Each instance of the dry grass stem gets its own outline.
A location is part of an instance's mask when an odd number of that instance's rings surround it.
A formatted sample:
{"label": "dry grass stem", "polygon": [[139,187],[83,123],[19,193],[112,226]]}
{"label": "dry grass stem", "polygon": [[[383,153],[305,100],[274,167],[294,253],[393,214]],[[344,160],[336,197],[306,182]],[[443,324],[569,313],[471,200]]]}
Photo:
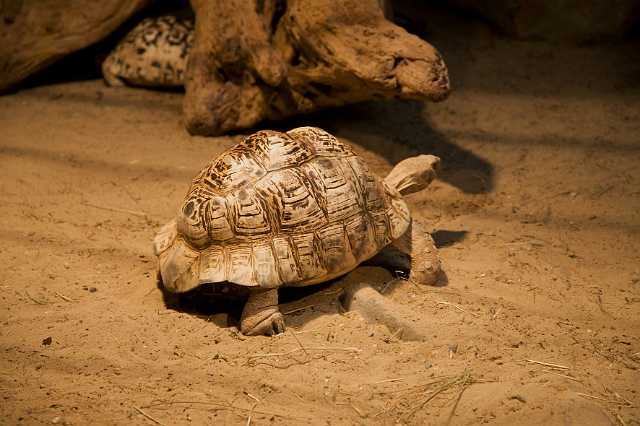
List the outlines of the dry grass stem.
{"label": "dry grass stem", "polygon": [[294,359],[294,361],[284,364],[280,364],[272,363],[264,361],[249,361],[253,364],[250,365],[263,365],[275,368],[284,370],[297,365],[299,366],[308,364],[315,360],[322,359],[326,359],[326,355],[317,355],[312,357],[301,360]]}
{"label": "dry grass stem", "polygon": [[28,291],[25,290],[25,295],[32,301],[37,304],[42,305],[46,305],[49,303],[37,299],[31,296]]}
{"label": "dry grass stem", "polygon": [[614,394],[617,398],[622,400],[626,402],[629,406],[633,406],[634,405],[631,401],[624,397],[619,394],[620,393],[614,392]]}
{"label": "dry grass stem", "polygon": [[260,399],[253,395],[248,392],[244,391],[243,392],[244,394],[255,401],[257,402],[255,403],[260,403],[261,401]]}
{"label": "dry grass stem", "polygon": [[404,330],[402,327],[400,327],[390,336],[390,340],[393,339],[400,339]]}
{"label": "dry grass stem", "polygon": [[219,409],[225,409],[239,411],[278,417],[283,418],[302,420],[308,420],[308,418],[299,417],[263,410],[256,410],[255,407],[249,408],[241,407],[227,403],[219,402],[221,403],[205,401],[189,401],[185,400],[183,401],[164,401],[152,404],[142,407],[143,408],[152,408],[171,405],[176,405],[189,404],[210,406],[215,407],[219,407]]}
{"label": "dry grass stem", "polygon": [[255,408],[258,404],[258,402],[256,402],[252,407],[249,413],[247,420],[246,426],[250,426],[252,419],[253,413]]}
{"label": "dry grass stem", "polygon": [[464,389],[474,383],[468,370],[465,370],[461,375],[457,376],[446,382],[439,387],[430,394],[422,401],[416,405],[414,407],[405,417],[407,420],[412,417],[415,413],[423,408],[427,404],[437,396],[443,392],[448,390],[456,386],[461,385]]}
{"label": "dry grass stem", "polygon": [[97,205],[87,202],[82,202],[83,205],[103,210],[115,212],[124,213],[148,219],[148,215],[144,212],[114,207]]}
{"label": "dry grass stem", "polygon": [[399,389],[387,390],[383,390],[375,391],[375,394],[382,395],[384,394],[401,393],[405,392],[413,394],[420,392],[420,387],[423,390],[430,386],[441,383],[447,379],[447,377],[440,377],[430,382],[424,383],[403,388]]}
{"label": "dry grass stem", "polygon": [[472,312],[466,310],[460,306],[450,302],[442,301],[436,301],[436,304],[440,304],[454,307],[456,309],[464,313],[467,313],[477,318],[479,316],[478,315]]}
{"label": "dry grass stem", "polygon": [[432,400],[443,393],[455,387],[461,387],[461,391],[456,397],[450,418],[455,414],[455,411],[465,389],[470,385],[481,382],[472,378],[470,371],[466,370],[459,375],[452,377],[442,377],[423,384],[407,387],[399,390],[376,392],[374,394],[388,394],[393,393],[397,395],[394,402],[389,406],[375,414],[374,417],[384,415],[399,408],[402,404],[406,402],[416,395],[423,395],[418,403],[414,404],[408,408],[409,411],[405,413],[399,421],[403,423],[409,421],[412,416],[427,405]]}
{"label": "dry grass stem", "polygon": [[566,370],[570,369],[570,367],[558,364],[542,362],[536,360],[526,359],[525,361],[527,362],[545,366],[558,369]]}
{"label": "dry grass stem", "polygon": [[65,301],[73,303],[74,302],[76,302],[77,301],[64,295],[58,292],[55,292],[55,295]]}
{"label": "dry grass stem", "polygon": [[390,378],[392,379],[387,379],[371,383],[369,384],[374,385],[385,383],[403,381],[405,379],[401,378]]}
{"label": "dry grass stem", "polygon": [[294,338],[300,347],[300,348],[309,358],[309,354],[298,338],[294,333],[290,331],[290,333]]}
{"label": "dry grass stem", "polygon": [[619,404],[628,406],[632,407],[634,405],[628,401],[622,400],[613,400],[600,397],[593,395],[586,394],[582,393],[578,393],[576,394],[580,396],[586,398],[598,400],[608,403]]}
{"label": "dry grass stem", "polygon": [[551,370],[543,370],[547,373],[555,375],[561,377],[571,380],[581,383],[582,383],[580,380],[572,376],[562,374],[555,372]]}
{"label": "dry grass stem", "polygon": [[291,390],[289,391],[297,398],[301,401],[304,402],[306,402],[300,395],[295,392]]}
{"label": "dry grass stem", "polygon": [[309,308],[312,308],[319,305],[317,304],[310,304],[312,305],[308,305],[298,308],[287,311],[281,313],[284,315],[287,315],[301,311],[305,310]]}
{"label": "dry grass stem", "polygon": [[345,348],[338,347],[334,348],[330,347],[310,347],[304,348],[300,347],[286,352],[276,353],[267,353],[251,355],[249,357],[250,359],[259,358],[274,357],[287,356],[303,350],[308,351],[327,351],[350,352],[360,353],[362,350],[358,348],[350,347],[343,347]]}
{"label": "dry grass stem", "polygon": [[162,423],[145,412],[141,409],[135,406],[132,406],[138,413],[142,415],[149,420],[155,423],[155,424],[162,425]]}
{"label": "dry grass stem", "polygon": [[362,418],[366,418],[367,416],[366,414],[351,402],[349,402],[350,407]]}
{"label": "dry grass stem", "polygon": [[616,418],[621,425],[623,426],[627,426],[627,424],[620,415],[619,413],[616,413]]}
{"label": "dry grass stem", "polygon": [[446,425],[450,425],[463,394],[470,385],[471,384],[466,384],[465,386],[464,384],[458,395],[450,413],[447,420]]}

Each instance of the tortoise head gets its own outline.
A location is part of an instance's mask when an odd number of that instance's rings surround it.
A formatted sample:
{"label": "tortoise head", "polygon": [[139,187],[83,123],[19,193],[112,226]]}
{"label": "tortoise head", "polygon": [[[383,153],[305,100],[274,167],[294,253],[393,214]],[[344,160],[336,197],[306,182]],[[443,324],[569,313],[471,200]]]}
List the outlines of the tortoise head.
{"label": "tortoise head", "polygon": [[420,191],[428,186],[436,176],[440,162],[440,158],[432,155],[421,155],[413,157],[407,158],[396,165],[384,180],[387,185],[397,190],[400,194],[405,195]]}

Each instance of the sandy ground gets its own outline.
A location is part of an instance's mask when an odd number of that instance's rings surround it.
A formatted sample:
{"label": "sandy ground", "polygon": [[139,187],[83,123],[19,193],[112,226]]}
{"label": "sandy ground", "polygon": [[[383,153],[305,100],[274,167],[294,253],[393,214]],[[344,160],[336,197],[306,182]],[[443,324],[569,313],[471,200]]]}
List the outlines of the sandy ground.
{"label": "sandy ground", "polygon": [[[442,104],[395,102],[358,105],[278,124],[283,128],[306,124],[321,126],[349,142],[384,176],[398,160],[422,151],[443,157],[443,173],[428,191],[409,197],[413,214],[429,223],[439,246],[447,278],[441,287],[422,287],[399,281],[385,295],[419,314],[427,340],[404,342],[394,330],[366,322],[357,312],[343,312],[330,286],[304,295],[289,295],[284,307],[289,332],[275,337],[244,338],[237,332],[237,307],[174,309],[158,290],[151,239],[156,229],[172,217],[192,178],[211,157],[234,144],[239,136],[213,138],[189,137],[180,125],[181,94],[107,88],[98,80],[36,87],[0,98],[0,398],[0,423],[7,424],[456,424],[640,424],[640,69],[637,46],[568,48],[502,41],[480,32],[468,35],[474,44],[449,39],[435,40],[447,59],[456,91]],[[377,268],[362,274],[378,285],[387,283],[393,275]]]}

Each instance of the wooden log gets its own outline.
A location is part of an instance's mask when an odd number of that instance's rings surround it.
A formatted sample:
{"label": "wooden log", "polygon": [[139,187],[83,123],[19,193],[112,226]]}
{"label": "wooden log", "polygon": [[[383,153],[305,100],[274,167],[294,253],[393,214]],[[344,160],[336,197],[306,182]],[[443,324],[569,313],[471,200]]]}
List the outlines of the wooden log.
{"label": "wooden log", "polygon": [[191,0],[197,18],[195,43],[189,57],[185,82],[186,94],[184,102],[185,125],[194,134],[215,135],[238,129],[250,127],[265,119],[276,120],[320,109],[373,99],[400,98],[443,100],[449,92],[448,72],[442,58],[433,46],[386,20],[377,0]]}
{"label": "wooden log", "polygon": [[106,0],[98,2],[83,0],[9,0],[0,3],[0,92],[9,90],[25,78],[51,64],[64,56],[101,40],[117,28],[128,18],[151,1],[149,0]]}

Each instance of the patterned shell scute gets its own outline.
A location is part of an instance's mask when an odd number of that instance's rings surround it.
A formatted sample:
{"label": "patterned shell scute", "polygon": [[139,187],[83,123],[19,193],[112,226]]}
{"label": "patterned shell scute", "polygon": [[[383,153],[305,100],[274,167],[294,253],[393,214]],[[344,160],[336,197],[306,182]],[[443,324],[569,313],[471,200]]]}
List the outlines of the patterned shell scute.
{"label": "patterned shell scute", "polygon": [[301,167],[302,171],[309,177],[309,181],[313,183],[314,188],[320,199],[328,221],[332,222],[345,219],[356,214],[362,214],[364,206],[360,198],[362,193],[359,189],[353,178],[353,173],[350,168],[348,163],[338,158],[320,157],[315,161],[305,164]]}
{"label": "patterned shell scute", "polygon": [[312,147],[313,153],[320,156],[353,156],[355,154],[349,146],[342,143],[332,135],[321,129],[312,127],[300,127],[287,132],[288,135],[293,138],[300,141],[308,146]]}
{"label": "patterned shell scute", "polygon": [[[156,252],[164,251],[160,256],[174,280],[168,287],[175,291],[186,291],[202,283],[227,281],[241,285],[271,288],[312,284],[328,280],[348,272],[372,256],[407,230],[410,220],[407,208],[400,194],[386,186],[349,147],[321,129],[305,127],[286,132],[262,131],[250,136],[212,161],[193,181],[176,220],[177,234],[168,228],[163,231],[165,237],[157,237]],[[171,259],[195,262],[193,253],[199,253],[196,266],[171,269]],[[170,238],[176,238],[173,244],[184,247],[166,250]]]}
{"label": "patterned shell scute", "polygon": [[202,247],[206,245],[209,240],[208,227],[208,214],[209,207],[213,201],[214,194],[205,188],[199,187],[195,187],[188,194],[183,203],[177,222],[177,229],[179,233],[188,236],[191,243],[197,247]]}
{"label": "patterned shell scute", "polygon": [[194,181],[193,186],[198,185],[204,185],[211,189],[220,193],[227,193],[242,188],[247,188],[252,184],[262,177],[267,174],[267,170],[258,162],[254,155],[254,151],[246,146],[238,145],[225,153],[209,164]]}
{"label": "patterned shell scute", "polygon": [[273,203],[269,205],[277,224],[281,232],[309,231],[326,224],[326,217],[318,202],[318,197],[311,191],[306,178],[298,169],[290,168],[277,171],[272,173],[258,184],[257,190],[263,193],[273,194]]}
{"label": "patterned shell scute", "polygon": [[115,48],[105,60],[102,67],[105,79],[111,85],[122,85],[124,80],[130,84],[146,86],[183,86],[188,54],[193,46],[194,38],[194,22],[192,18],[177,18],[173,15],[163,16],[147,18],[142,21],[133,29],[127,35]]}
{"label": "patterned shell scute", "polygon": [[310,159],[313,155],[311,147],[300,139],[293,138],[287,134],[271,131],[260,131],[244,139],[241,145],[254,154],[266,170],[273,171],[287,167],[295,167]]}
{"label": "patterned shell scute", "polygon": [[240,190],[237,195],[235,202],[229,201],[232,208],[232,220],[235,225],[235,235],[239,237],[263,236],[271,233],[271,227],[266,212],[268,208],[262,205],[262,200],[254,191],[250,190]]}

